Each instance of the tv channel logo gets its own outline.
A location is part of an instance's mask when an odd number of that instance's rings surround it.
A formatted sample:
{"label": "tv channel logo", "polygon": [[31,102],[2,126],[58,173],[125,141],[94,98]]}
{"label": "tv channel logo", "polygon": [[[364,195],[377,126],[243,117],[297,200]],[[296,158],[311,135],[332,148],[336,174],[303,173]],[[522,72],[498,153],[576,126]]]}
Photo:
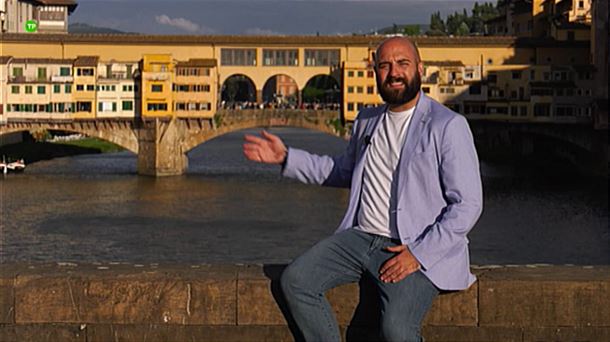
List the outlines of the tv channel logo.
{"label": "tv channel logo", "polygon": [[27,20],[25,24],[25,31],[29,33],[33,33],[37,32],[38,28],[38,22],[35,20]]}

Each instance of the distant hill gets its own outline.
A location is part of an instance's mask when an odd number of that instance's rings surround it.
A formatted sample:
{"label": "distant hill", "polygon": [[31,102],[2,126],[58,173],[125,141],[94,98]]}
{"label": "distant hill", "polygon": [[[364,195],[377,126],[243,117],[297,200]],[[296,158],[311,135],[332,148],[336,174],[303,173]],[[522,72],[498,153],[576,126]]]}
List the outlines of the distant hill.
{"label": "distant hill", "polygon": [[68,33],[88,33],[111,34],[139,34],[132,32],[126,32],[118,30],[107,28],[102,27],[98,27],[83,23],[72,23],[74,24],[69,24],[68,29]]}

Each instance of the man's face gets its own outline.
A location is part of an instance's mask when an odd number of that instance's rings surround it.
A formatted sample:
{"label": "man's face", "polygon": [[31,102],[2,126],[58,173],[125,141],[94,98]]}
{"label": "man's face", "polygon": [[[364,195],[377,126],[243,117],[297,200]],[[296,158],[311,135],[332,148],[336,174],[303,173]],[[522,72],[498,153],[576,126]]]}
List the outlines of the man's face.
{"label": "man's face", "polygon": [[414,49],[405,42],[400,40],[392,40],[387,42],[380,48],[376,57],[376,79],[379,92],[383,100],[390,105],[398,106],[406,103],[414,99],[420,91],[421,84],[420,69],[420,64]]}

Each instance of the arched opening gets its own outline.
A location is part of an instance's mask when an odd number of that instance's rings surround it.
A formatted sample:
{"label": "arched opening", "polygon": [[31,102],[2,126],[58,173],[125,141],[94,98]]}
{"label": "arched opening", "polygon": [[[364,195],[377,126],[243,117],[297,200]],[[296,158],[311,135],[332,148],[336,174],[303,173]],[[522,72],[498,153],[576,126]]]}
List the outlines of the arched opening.
{"label": "arched opening", "polygon": [[299,95],[297,83],[293,78],[287,75],[281,74],[279,75],[275,75],[268,79],[263,88],[263,99],[265,106],[276,108],[297,108],[299,101]]}
{"label": "arched opening", "polygon": [[302,107],[305,109],[324,109],[339,110],[341,98],[340,97],[341,92],[339,82],[331,76],[327,75],[318,75],[311,78],[303,89],[302,92],[302,100],[303,102]]}
{"label": "arched opening", "polygon": [[221,108],[236,109],[242,109],[252,107],[256,105],[256,88],[254,82],[247,76],[240,74],[235,74],[226,79],[221,88]]}

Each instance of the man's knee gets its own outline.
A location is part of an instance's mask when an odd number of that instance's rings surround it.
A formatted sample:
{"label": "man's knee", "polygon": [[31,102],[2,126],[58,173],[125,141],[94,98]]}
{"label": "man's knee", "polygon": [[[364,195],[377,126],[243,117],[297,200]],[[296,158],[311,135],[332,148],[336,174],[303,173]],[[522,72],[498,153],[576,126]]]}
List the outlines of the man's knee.
{"label": "man's knee", "polygon": [[282,290],[285,294],[294,292],[295,289],[304,287],[304,280],[302,276],[302,270],[298,269],[300,268],[293,263],[287,266],[284,270],[280,278],[280,283]]}

